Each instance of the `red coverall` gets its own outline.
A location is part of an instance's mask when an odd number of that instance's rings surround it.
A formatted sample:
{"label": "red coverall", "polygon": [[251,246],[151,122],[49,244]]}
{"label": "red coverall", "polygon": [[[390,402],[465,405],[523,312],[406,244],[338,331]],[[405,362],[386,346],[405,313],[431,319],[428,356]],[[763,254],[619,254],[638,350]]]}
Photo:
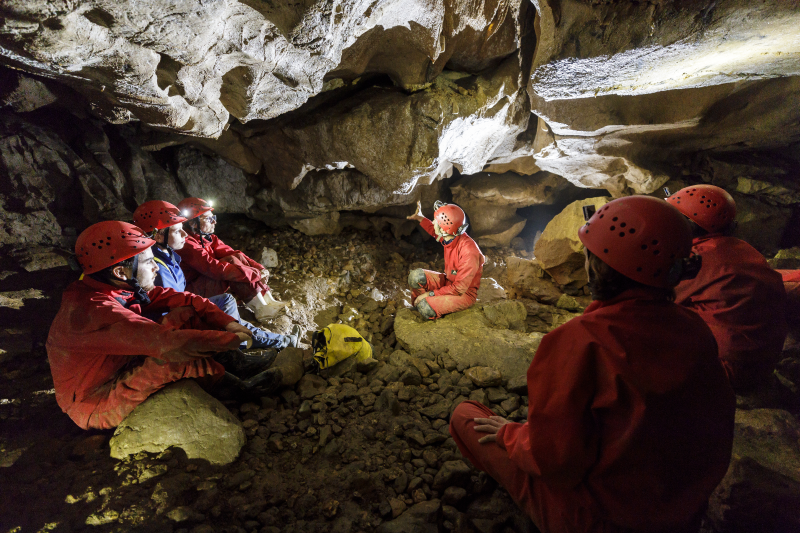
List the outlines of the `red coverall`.
{"label": "red coverall", "polygon": [[645,289],[633,289],[605,302],[594,301],[583,314],[549,333],[543,338],[527,373],[529,400],[527,423],[508,423],[499,430],[496,443],[479,444],[478,439],[487,434],[475,432],[473,418],[494,415],[487,407],[472,401],[460,404],[451,418],[450,432],[464,456],[503,485],[542,532],[696,532],[709,497],[726,472],[731,457],[736,399],[719,361],[712,333],[697,315]]}
{"label": "red coverall", "polygon": [[185,378],[206,378],[214,382],[224,374],[224,367],[209,357],[212,353],[238,347],[239,341],[236,334],[224,331],[191,329],[186,328],[223,328],[234,320],[205,299],[192,294],[157,287],[148,293],[151,303],[143,308],[145,312],[158,314],[171,310],[166,316],[163,325],[141,316],[142,310],[138,304],[124,305],[134,297],[132,293],[87,277],[70,285],[63,294],[61,307],[51,327],[46,345],[58,404],[81,428],[114,428],[140,403],[167,384]]}
{"label": "red coverall", "polygon": [[[189,234],[182,249],[177,252],[182,259],[181,266],[187,281],[186,291],[205,297],[209,297],[221,294],[229,290],[238,299],[248,302],[254,298],[259,292],[264,293],[270,289],[261,278],[261,271],[265,268],[242,253],[228,246],[215,235],[208,237],[196,234]],[[220,260],[227,257],[225,261]]]}
{"label": "red coverall", "polygon": [[744,392],[767,381],[780,357],[788,329],[785,318],[785,306],[786,296],[780,274],[771,269],[761,254],[750,245],[738,239],[717,234],[693,239],[693,252],[702,256],[702,266],[696,278],[682,281],[676,288],[676,302],[697,312],[708,324],[717,341],[720,358],[735,390]]}
{"label": "red coverall", "polygon": [[800,338],[797,333],[800,333],[800,270],[776,270],[781,275],[787,296],[786,317],[788,326],[792,332],[792,335],[787,343],[796,344]]}
{"label": "red coverall", "polygon": [[[442,243],[444,248],[445,273],[425,270],[426,288],[412,290],[412,301],[420,295],[430,291],[434,291],[434,296],[428,297],[426,301],[436,313],[437,317],[469,308],[475,303],[482,274],[482,269],[485,259],[478,246],[473,239],[464,233],[456,237],[447,244]],[[436,239],[433,223],[427,219],[423,219],[420,223],[421,227]]]}

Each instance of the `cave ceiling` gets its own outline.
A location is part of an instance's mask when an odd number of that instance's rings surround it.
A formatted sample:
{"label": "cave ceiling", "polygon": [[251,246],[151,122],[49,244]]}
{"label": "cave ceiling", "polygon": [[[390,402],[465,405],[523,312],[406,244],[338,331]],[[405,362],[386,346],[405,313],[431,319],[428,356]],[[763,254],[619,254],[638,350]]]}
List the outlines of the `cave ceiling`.
{"label": "cave ceiling", "polygon": [[[2,241],[57,245],[67,228],[104,218],[126,218],[139,202],[156,197],[176,201],[185,194],[217,197],[221,211],[244,213],[269,223],[290,223],[306,232],[327,231],[345,210],[392,216],[394,208],[456,196],[487,220],[474,226],[487,245],[506,245],[521,228],[517,208],[548,203],[568,184],[606,190],[614,196],[658,191],[663,185],[702,181],[717,183],[756,201],[786,225],[800,196],[797,180],[800,137],[800,2],[780,0],[659,1],[497,0],[209,0],[71,1],[11,0],[0,4],[0,160],[4,171]],[[67,196],[83,207],[77,215],[62,205]],[[33,221],[47,228],[35,235],[23,231]]]}

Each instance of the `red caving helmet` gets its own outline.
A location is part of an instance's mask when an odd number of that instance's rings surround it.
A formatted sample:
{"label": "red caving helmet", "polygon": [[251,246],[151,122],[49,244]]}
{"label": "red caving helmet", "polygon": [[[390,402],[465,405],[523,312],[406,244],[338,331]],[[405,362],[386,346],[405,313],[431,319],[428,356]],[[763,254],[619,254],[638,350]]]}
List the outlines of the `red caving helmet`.
{"label": "red caving helmet", "polygon": [[136,255],[154,245],[155,241],[146,236],[140,228],[132,224],[119,221],[105,221],[94,224],[82,232],[77,239],[75,250],[77,259],[83,270],[84,274],[92,274]]}
{"label": "red caving helmet", "polygon": [[609,202],[599,209],[579,231],[579,238],[588,250],[621,274],[645,285],[662,288],[672,288],[677,282],[676,267],[680,267],[682,259],[689,257],[692,243],[691,227],[685,217],[676,209],[662,200],[646,196],[630,196]]}
{"label": "red caving helmet", "polygon": [[438,224],[442,230],[451,235],[457,236],[464,232],[467,226],[465,222],[466,217],[464,211],[458,206],[454,204],[444,204],[437,201],[434,206],[435,210],[434,215],[434,219]]}
{"label": "red caving helmet", "polygon": [[158,230],[167,228],[179,223],[185,222],[188,218],[181,216],[180,209],[172,204],[164,201],[158,201],[154,200],[145,202],[136,208],[133,214],[133,220],[135,225],[141,228],[144,232],[149,233]]}
{"label": "red caving helmet", "polygon": [[723,230],[729,226],[736,216],[736,208],[735,201],[729,193],[720,187],[712,185],[698,185],[684,188],[667,198],[667,201],[699,226],[710,233],[715,233]]}
{"label": "red caving helmet", "polygon": [[190,197],[182,200],[177,206],[184,217],[188,220],[193,219],[206,212],[213,211],[213,208],[210,203],[200,198]]}

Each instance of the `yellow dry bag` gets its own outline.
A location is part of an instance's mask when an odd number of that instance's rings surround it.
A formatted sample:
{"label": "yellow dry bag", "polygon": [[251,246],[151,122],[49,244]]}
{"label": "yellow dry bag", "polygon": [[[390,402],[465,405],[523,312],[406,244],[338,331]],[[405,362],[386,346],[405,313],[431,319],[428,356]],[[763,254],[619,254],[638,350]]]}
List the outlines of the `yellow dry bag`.
{"label": "yellow dry bag", "polygon": [[342,324],[331,324],[312,334],[312,347],[314,351],[314,359],[319,369],[326,369],[352,356],[356,356],[358,362],[371,358],[372,354],[372,346],[352,327]]}

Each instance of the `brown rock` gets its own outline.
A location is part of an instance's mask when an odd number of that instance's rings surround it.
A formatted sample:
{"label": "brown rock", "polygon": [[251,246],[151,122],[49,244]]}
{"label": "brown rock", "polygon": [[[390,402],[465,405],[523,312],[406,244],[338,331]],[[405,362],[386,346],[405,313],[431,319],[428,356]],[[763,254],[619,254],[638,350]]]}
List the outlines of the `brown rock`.
{"label": "brown rock", "polygon": [[516,299],[521,297],[532,298],[547,304],[555,304],[562,294],[550,279],[536,260],[530,260],[509,255],[506,259],[507,267],[505,277],[505,285],[509,299]]}
{"label": "brown rock", "polygon": [[282,386],[287,387],[291,387],[298,383],[303,376],[305,372],[303,361],[303,350],[299,348],[293,348],[289,347],[282,350],[277,356],[271,368],[281,368],[283,375]]}
{"label": "brown rock", "polygon": [[605,197],[574,201],[548,223],[541,237],[536,243],[534,252],[537,260],[543,269],[547,271],[559,285],[566,285],[574,282],[575,286],[584,286],[588,281],[588,276],[584,270],[585,258],[583,251],[583,246],[578,237],[578,231],[585,223],[582,206],[593,205],[598,208],[607,203],[611,199]]}
{"label": "brown rock", "polygon": [[499,386],[502,382],[502,376],[500,372],[490,367],[473,367],[465,370],[465,375],[474,383],[476,387],[482,388]]}
{"label": "brown rock", "polygon": [[297,384],[296,392],[301,399],[307,400],[323,393],[327,387],[327,381],[323,378],[319,376],[311,374],[306,374],[301,378]]}

